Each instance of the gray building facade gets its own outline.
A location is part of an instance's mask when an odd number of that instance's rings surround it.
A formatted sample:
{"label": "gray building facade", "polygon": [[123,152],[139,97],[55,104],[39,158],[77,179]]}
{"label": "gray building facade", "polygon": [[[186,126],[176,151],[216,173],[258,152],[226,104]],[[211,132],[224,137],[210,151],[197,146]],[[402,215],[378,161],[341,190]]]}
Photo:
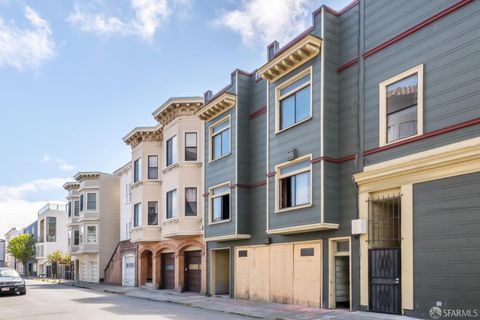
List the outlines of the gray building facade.
{"label": "gray building facade", "polygon": [[205,94],[205,105],[197,114],[205,123],[205,169],[204,173],[205,221],[204,232],[208,249],[207,291],[212,294],[227,294],[233,297],[328,308],[343,308],[402,314],[424,318],[436,312],[446,315],[461,309],[464,319],[480,309],[480,233],[478,229],[480,166],[480,61],[479,57],[480,1],[395,1],[359,0],[338,12],[323,6],[313,13],[313,26],[281,48],[275,41],[268,48],[267,63],[251,73],[235,70],[231,75],[231,83],[215,95]]}

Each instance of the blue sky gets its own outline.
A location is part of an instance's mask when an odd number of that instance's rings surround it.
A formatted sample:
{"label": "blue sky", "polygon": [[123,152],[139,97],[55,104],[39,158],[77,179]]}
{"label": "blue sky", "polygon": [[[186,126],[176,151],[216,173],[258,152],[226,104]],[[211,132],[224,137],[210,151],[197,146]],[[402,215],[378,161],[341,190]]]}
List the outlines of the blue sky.
{"label": "blue sky", "polygon": [[61,185],[78,171],[89,170],[112,172],[129,160],[130,150],[120,139],[135,126],[155,124],[151,112],[171,96],[202,95],[208,88],[215,92],[229,83],[230,72],[236,68],[251,71],[265,63],[265,46],[273,40],[278,40],[281,45],[311,25],[311,12],[324,3],[338,10],[351,0],[213,0],[84,0],[80,1],[0,0],[0,132],[1,136],[0,179],[0,239],[11,226],[24,227],[36,218],[36,211],[48,201],[62,201],[66,195]]}

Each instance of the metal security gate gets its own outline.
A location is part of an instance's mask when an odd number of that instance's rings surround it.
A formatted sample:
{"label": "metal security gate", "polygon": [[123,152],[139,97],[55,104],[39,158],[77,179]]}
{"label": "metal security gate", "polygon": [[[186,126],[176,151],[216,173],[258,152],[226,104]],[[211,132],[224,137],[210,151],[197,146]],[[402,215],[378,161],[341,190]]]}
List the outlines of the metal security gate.
{"label": "metal security gate", "polygon": [[369,254],[368,258],[369,274],[369,311],[396,314],[401,314],[401,207],[401,194],[393,194],[369,199]]}
{"label": "metal security gate", "polygon": [[400,284],[401,264],[401,252],[399,248],[391,248],[387,249],[369,249],[369,282],[370,286],[369,291],[369,307],[370,311],[377,312],[399,314],[401,313],[401,288]]}

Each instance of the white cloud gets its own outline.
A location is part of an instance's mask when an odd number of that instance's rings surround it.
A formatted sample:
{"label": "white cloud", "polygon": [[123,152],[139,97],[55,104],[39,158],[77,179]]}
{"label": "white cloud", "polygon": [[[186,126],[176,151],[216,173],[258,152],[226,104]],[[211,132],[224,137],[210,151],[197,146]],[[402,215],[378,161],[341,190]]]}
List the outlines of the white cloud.
{"label": "white cloud", "polygon": [[60,158],[54,158],[47,154],[45,154],[42,159],[43,162],[49,163],[53,163],[57,164],[58,168],[59,169],[63,171],[71,171],[75,169],[75,166],[66,162],[64,159]]}
{"label": "white cloud", "polygon": [[121,18],[115,15],[110,15],[85,6],[76,5],[73,13],[66,19],[73,25],[77,27],[82,31],[94,33],[101,35],[122,35],[120,36],[133,35],[138,36],[145,40],[151,41],[158,29],[166,25],[175,8],[190,8],[190,0],[130,0],[130,5],[134,14],[130,19]]}
{"label": "white cloud", "polygon": [[248,47],[265,46],[275,40],[283,44],[294,36],[304,31],[307,27],[307,23],[312,23],[309,19],[312,11],[316,6],[317,2],[308,0],[244,0],[239,9],[226,12],[222,12],[221,16],[213,22],[214,26],[224,27],[240,34],[243,43]]}
{"label": "white cloud", "polygon": [[59,200],[29,201],[26,199],[28,195],[40,192],[49,191],[62,188],[62,185],[69,179],[60,178],[51,178],[47,179],[39,179],[16,186],[10,186],[0,185],[0,238],[3,238],[5,233],[12,227],[22,228],[25,227],[36,220],[38,212],[47,202],[55,203],[62,203],[65,201]]}
{"label": "white cloud", "polygon": [[45,62],[53,58],[56,54],[55,49],[56,45],[52,37],[52,33],[48,21],[43,19],[31,8],[28,5],[25,9],[25,16],[32,26],[31,28],[20,28],[13,22],[5,22],[0,16],[0,66],[12,66],[19,70],[30,69],[36,69]]}

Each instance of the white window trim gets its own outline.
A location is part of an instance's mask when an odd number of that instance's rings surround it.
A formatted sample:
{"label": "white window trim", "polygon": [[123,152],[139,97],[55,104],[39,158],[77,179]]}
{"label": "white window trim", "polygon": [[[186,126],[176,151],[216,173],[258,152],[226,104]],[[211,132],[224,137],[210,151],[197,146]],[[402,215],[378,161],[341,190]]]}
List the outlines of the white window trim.
{"label": "white window trim", "polygon": [[[176,188],[170,190],[165,193],[165,212],[164,221],[170,221],[175,220],[179,218],[179,205],[178,207],[179,198],[178,189]],[[176,212],[174,216],[172,211],[172,216],[171,218],[167,218],[168,210],[168,193],[175,191],[176,195]]]}
{"label": "white window trim", "polygon": [[[193,218],[197,219],[200,215],[200,196],[199,191],[200,193],[200,188],[197,186],[184,186],[183,189],[183,214],[186,219]],[[197,210],[197,214],[195,215],[188,216],[185,214],[186,204],[186,189],[190,189],[188,188],[196,188]]]}
{"label": "white window trim", "polygon": [[[209,126],[209,146],[208,150],[209,156],[209,163],[215,162],[228,156],[231,155],[232,151],[232,136],[231,115],[227,115]],[[213,159],[213,148],[212,150],[213,144],[213,129],[226,121],[228,121],[229,125],[221,131],[215,134],[216,135],[217,135],[224,131],[228,129],[230,130],[230,137],[229,152],[224,155],[219,157],[220,158]]]}
{"label": "white window trim", "polygon": [[[230,222],[232,219],[232,198],[231,185],[231,181],[227,181],[217,185],[213,186],[208,189],[208,225],[212,225],[226,223]],[[230,196],[229,215],[229,219],[217,221],[213,221],[213,217],[212,202],[213,198],[214,198],[225,195],[225,194],[229,194]],[[213,195],[213,189],[215,189],[226,186],[230,189],[228,193],[224,193],[214,196]]]}
{"label": "white window trim", "polygon": [[[424,125],[423,127],[424,117],[424,97],[423,93],[424,87],[424,68],[423,64],[420,64],[384,81],[379,84],[379,147],[396,143],[400,141],[407,140],[417,136],[423,135]],[[417,134],[390,142],[387,142],[387,114],[386,91],[387,86],[414,74],[418,74],[417,79],[418,79],[417,90]]]}
{"label": "white window trim", "polygon": [[[172,167],[178,164],[179,160],[178,158],[179,154],[179,146],[178,137],[175,133],[175,135],[173,135],[169,138],[165,140],[165,166],[164,170],[168,168]],[[176,144],[176,155],[177,155],[176,159],[173,159],[172,160],[172,163],[169,165],[167,165],[168,161],[168,141],[174,139],[175,137]],[[172,157],[173,158],[173,151],[175,148],[175,147],[172,142]]]}
{"label": "white window trim", "polygon": [[[284,162],[275,166],[275,213],[280,213],[307,208],[312,206],[313,186],[313,166],[311,162],[312,158],[312,153],[295,159],[291,161]],[[284,178],[296,175],[305,172],[310,172],[310,193],[309,197],[310,201],[309,203],[287,208],[280,208],[280,180]],[[310,164],[307,168],[301,169],[282,175],[280,173],[281,169],[296,164],[306,160],[310,160]]]}
{"label": "white window trim", "polygon": [[[99,212],[99,202],[100,204],[99,197],[99,192],[97,191],[87,191],[84,193],[84,197],[85,203],[84,212]],[[94,210],[89,210],[88,207],[88,194],[92,194],[90,193],[95,193],[96,195],[96,209]]]}
{"label": "white window trim", "polygon": [[[152,201],[146,201],[147,207],[147,213],[146,211],[147,217],[147,226],[156,226],[160,225],[160,212],[159,214],[160,208],[159,209],[160,202],[158,200],[154,200]],[[157,224],[149,224],[148,217],[149,219],[149,204],[150,202],[154,202],[158,205],[156,205],[157,213]]]}
{"label": "white window trim", "polygon": [[[197,131],[185,131],[184,133],[183,156],[185,162],[194,162],[199,161],[199,150],[200,152],[199,143],[199,132]],[[185,158],[187,145],[186,144],[186,135],[190,133],[195,133],[196,135],[196,146],[197,150],[196,155],[196,159],[194,160],[186,160]]]}
{"label": "white window trim", "polygon": [[[143,226],[142,207],[142,203],[140,202],[136,202],[138,203],[134,203],[131,208],[132,208],[132,222],[131,220],[132,229],[139,228]],[[137,226],[135,226],[135,208],[137,204],[139,208],[139,222]]]}
{"label": "white window trim", "polygon": [[[133,185],[136,185],[142,182],[143,180],[143,171],[142,173],[143,166],[142,161],[142,157],[140,157],[132,161],[132,179]],[[140,167],[139,170],[139,174],[138,181],[135,181],[135,162],[138,161]]]}
{"label": "white window trim", "polygon": [[[160,164],[160,160],[161,156],[158,154],[148,154],[146,158],[147,158],[146,173],[146,180],[151,181],[156,181],[160,180],[160,171],[161,173]],[[157,157],[157,178],[149,178],[149,168],[150,170],[149,162],[149,158],[151,157]]]}
{"label": "white window trim", "polygon": [[[311,119],[312,118],[313,100],[313,68],[309,67],[287,80],[282,83],[275,88],[275,134],[278,134],[296,126]],[[310,113],[309,117],[306,118],[287,127],[280,129],[280,101],[285,98],[292,95],[306,87],[306,86],[310,86],[310,108],[309,106]],[[284,95],[280,95],[281,90],[298,80],[309,74],[310,76],[310,81],[296,88],[290,92]]]}
{"label": "white window trim", "polygon": [[[97,224],[86,224],[85,227],[85,237],[84,235],[85,244],[98,244],[99,228]],[[95,242],[89,242],[88,239],[88,227],[95,227]]]}

